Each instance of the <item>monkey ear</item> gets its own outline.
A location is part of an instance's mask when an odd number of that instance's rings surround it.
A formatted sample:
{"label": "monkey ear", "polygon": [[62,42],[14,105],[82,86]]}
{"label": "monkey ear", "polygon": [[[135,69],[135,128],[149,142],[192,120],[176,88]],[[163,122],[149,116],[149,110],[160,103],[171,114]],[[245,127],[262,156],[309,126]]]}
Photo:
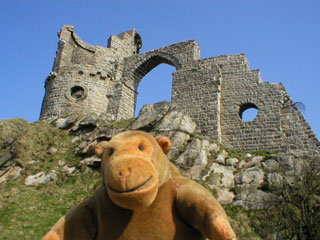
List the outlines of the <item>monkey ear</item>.
{"label": "monkey ear", "polygon": [[171,148],[172,146],[171,140],[167,137],[163,136],[161,137],[159,137],[156,139],[158,143],[162,149],[165,154],[167,154]]}
{"label": "monkey ear", "polygon": [[103,154],[105,148],[108,143],[108,141],[102,141],[98,143],[97,144],[95,147],[94,152],[97,157],[101,158]]}

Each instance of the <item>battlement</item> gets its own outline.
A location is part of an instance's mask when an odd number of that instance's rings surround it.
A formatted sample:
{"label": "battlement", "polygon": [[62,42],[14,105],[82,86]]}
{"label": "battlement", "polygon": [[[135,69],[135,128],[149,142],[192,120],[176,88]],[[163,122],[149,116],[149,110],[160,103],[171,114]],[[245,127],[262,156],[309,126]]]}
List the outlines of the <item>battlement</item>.
{"label": "battlement", "polygon": [[[319,151],[319,142],[308,124],[294,104],[281,84],[272,84],[262,81],[259,70],[251,70],[247,59],[244,54],[218,56],[205,59],[200,59],[200,49],[195,40],[181,42],[142,53],[138,53],[143,44],[141,38],[136,29],[130,30],[109,38],[107,47],[93,46],[82,41],[75,33],[73,26],[65,25],[58,34],[59,38],[58,48],[52,72],[46,80],[45,85],[46,91],[41,110],[41,119],[52,119],[66,113],[85,113],[94,112],[98,114],[104,113],[116,120],[132,118],[135,110],[138,87],[142,78],[161,63],[172,65],[177,69],[173,74],[172,85],[172,103],[174,107],[188,114],[197,124],[197,133],[211,136],[221,143],[231,147],[249,151],[261,149],[267,149],[279,151],[289,144],[293,148]],[[251,121],[246,121],[242,119],[243,112],[251,108],[258,110],[257,116]]]}

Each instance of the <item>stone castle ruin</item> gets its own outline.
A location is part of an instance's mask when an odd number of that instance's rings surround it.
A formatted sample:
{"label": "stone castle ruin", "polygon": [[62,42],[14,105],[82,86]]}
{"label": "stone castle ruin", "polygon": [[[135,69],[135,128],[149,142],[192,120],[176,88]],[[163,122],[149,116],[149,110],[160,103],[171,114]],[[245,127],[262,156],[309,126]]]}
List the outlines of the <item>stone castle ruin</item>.
{"label": "stone castle ruin", "polygon": [[[142,53],[138,53],[142,43],[141,37],[135,29],[122,33],[117,36],[112,35],[109,39],[107,47],[93,46],[82,41],[75,33],[73,26],[65,25],[60,32],[58,48],[52,71],[45,81],[45,95],[42,106],[40,120],[53,119],[63,114],[70,113],[104,113],[112,120],[128,119],[134,117],[137,95],[137,88],[142,78],[154,68],[163,63],[174,66],[177,71],[173,73],[172,84],[172,106],[190,116],[197,124],[197,133],[215,138],[218,142],[230,147],[247,151],[266,149],[276,151],[293,151],[302,153],[313,152],[319,152],[320,144],[309,125],[292,101],[284,87],[281,83],[273,84],[266,82],[262,82],[259,70],[250,70],[248,62],[244,54],[234,55],[226,55],[204,59],[200,59],[200,49],[195,40],[185,41]],[[251,108],[257,109],[258,113],[253,121],[242,121],[243,112]]]}

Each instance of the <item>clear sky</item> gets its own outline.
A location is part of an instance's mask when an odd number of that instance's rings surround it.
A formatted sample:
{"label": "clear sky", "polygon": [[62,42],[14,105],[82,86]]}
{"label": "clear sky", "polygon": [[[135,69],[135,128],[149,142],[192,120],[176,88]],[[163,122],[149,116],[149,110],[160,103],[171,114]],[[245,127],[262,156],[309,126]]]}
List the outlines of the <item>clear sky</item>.
{"label": "clear sky", "polygon": [[[320,0],[198,0],[99,0],[0,0],[0,30],[1,34],[0,45],[0,119],[22,117],[31,122],[38,120],[44,92],[44,82],[52,67],[58,40],[57,33],[64,24],[73,25],[78,36],[84,41],[92,45],[107,46],[107,41],[110,35],[136,28],[142,37],[143,45],[141,52],[147,51],[186,40],[195,39],[201,48],[201,58],[205,58],[228,54],[244,53],[249,61],[251,69],[260,69],[263,82],[273,83],[282,82],[293,101],[304,102],[306,109],[304,115],[319,139],[320,135],[320,109],[319,105],[320,85],[319,73],[320,67]],[[173,67],[162,64],[149,73],[142,81],[139,87],[138,110],[143,104],[156,102],[162,100],[170,100],[170,96]]]}

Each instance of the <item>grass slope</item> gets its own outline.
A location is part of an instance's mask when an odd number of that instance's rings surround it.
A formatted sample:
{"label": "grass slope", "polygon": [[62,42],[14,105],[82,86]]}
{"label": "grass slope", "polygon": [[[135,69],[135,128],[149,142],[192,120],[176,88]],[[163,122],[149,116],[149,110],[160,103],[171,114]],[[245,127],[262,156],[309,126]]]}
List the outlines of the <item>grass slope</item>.
{"label": "grass slope", "polygon": [[[87,198],[93,195],[96,190],[100,185],[100,173],[80,165],[80,159],[76,154],[74,149],[77,143],[72,143],[72,136],[69,136],[66,131],[59,130],[50,125],[43,122],[36,122],[29,126],[22,136],[18,137],[17,142],[18,143],[14,153],[15,159],[19,164],[23,166],[22,176],[1,185],[0,190],[0,239],[39,239],[52,227],[55,222],[69,210]],[[52,170],[56,170],[58,174],[58,179],[45,185],[33,186],[28,186],[24,185],[24,180],[28,175],[32,175],[41,171],[48,172]],[[64,160],[69,167],[75,166],[82,173],[74,176],[68,176],[58,164],[59,160]],[[58,151],[54,154],[50,153],[50,148],[56,148]]]}
{"label": "grass slope", "polygon": [[[81,158],[77,155],[76,149],[80,142],[72,142],[73,136],[69,135],[66,130],[60,130],[44,122],[36,122],[32,124],[25,124],[25,122],[20,120],[13,120],[5,123],[14,129],[16,125],[23,126],[23,134],[16,138],[16,146],[13,154],[15,160],[23,169],[20,177],[0,185],[0,240],[24,239],[28,240],[41,239],[57,220],[75,206],[94,195],[101,183],[101,179],[99,170],[93,170],[80,163]],[[252,230],[250,226],[250,221],[244,209],[240,207],[234,207],[230,204],[225,206],[227,213],[231,218],[231,222],[236,232],[241,235],[239,239],[260,239]],[[23,183],[26,177],[41,172],[49,172],[53,170],[57,171],[58,179],[50,182],[44,185],[34,186],[27,186]],[[65,172],[59,163],[62,159],[70,167],[75,167],[78,174],[72,175]],[[132,120],[126,122],[114,123],[111,127],[124,127],[123,124],[128,125]],[[243,155],[243,152],[236,151],[229,154],[238,157]],[[1,129],[6,129],[4,125]]]}

